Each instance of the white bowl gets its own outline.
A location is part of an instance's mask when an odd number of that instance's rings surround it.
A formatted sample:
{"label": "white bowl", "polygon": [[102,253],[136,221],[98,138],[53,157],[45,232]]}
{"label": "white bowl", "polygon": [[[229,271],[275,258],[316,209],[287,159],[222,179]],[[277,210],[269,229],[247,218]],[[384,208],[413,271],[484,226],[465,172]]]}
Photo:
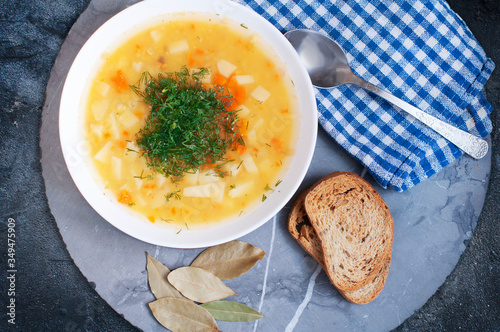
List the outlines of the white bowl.
{"label": "white bowl", "polygon": [[[62,92],[59,115],[59,126],[62,151],[67,165],[74,182],[85,199],[104,219],[125,233],[142,241],[161,246],[179,248],[200,248],[227,242],[247,234],[262,225],[280,211],[296,191],[301,183],[309,167],[314,151],[317,133],[317,113],[315,96],[310,79],[299,57],[289,42],[273,25],[250,9],[229,0],[219,0],[215,1],[199,0],[180,1],[176,0],[148,0],[129,7],[113,17],[103,25],[92,35],[79,52],[70,69]],[[104,52],[112,49],[116,42],[137,32],[137,28],[165,16],[179,12],[195,12],[217,14],[245,24],[250,29],[259,34],[265,43],[273,46],[275,52],[287,67],[294,83],[298,100],[299,118],[296,148],[296,153],[292,158],[290,166],[277,190],[251,212],[234,220],[203,229],[178,232],[178,228],[161,228],[151,223],[145,222],[129,208],[119,203],[110,195],[104,195],[103,189],[98,182],[86,147],[83,123],[86,91],[95,69],[101,62],[101,57]]]}

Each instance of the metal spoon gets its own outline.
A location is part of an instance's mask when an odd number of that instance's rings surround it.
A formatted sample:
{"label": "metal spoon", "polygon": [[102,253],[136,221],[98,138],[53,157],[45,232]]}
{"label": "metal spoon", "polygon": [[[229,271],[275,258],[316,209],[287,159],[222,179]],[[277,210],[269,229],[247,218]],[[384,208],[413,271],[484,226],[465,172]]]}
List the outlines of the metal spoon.
{"label": "metal spoon", "polygon": [[332,88],[340,85],[349,83],[357,85],[383,98],[405,111],[431,128],[469,155],[476,159],[479,159],[485,156],[488,150],[488,145],[486,141],[469,133],[459,129],[440,120],[426,113],[380,88],[354,75],[350,67],[346,56],[341,47],[333,40],[318,32],[304,29],[297,29],[285,33],[285,36],[296,50],[301,58],[310,76],[313,85],[319,88]]}

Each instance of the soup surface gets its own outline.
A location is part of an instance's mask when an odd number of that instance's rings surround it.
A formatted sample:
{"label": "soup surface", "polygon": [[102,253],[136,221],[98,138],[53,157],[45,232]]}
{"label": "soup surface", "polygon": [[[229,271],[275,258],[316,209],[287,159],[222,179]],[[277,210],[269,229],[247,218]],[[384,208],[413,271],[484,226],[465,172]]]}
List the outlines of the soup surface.
{"label": "soup surface", "polygon": [[[87,100],[85,124],[88,143],[93,162],[104,186],[118,201],[143,215],[152,223],[175,223],[187,227],[225,220],[248,212],[279,188],[280,178],[287,167],[294,148],[293,134],[297,119],[296,101],[293,95],[293,85],[283,66],[258,37],[244,26],[216,16],[176,15],[164,22],[148,27],[125,41],[113,51],[106,55],[90,86]],[[131,87],[144,88],[143,76],[145,72],[152,77],[157,77],[159,73],[198,73],[202,67],[208,70],[196,86],[203,89],[222,89],[231,99],[231,109],[236,115],[234,123],[240,143],[229,146],[222,159],[211,160],[180,175],[165,174],[152,165],[138,139],[151,114],[151,106]]]}

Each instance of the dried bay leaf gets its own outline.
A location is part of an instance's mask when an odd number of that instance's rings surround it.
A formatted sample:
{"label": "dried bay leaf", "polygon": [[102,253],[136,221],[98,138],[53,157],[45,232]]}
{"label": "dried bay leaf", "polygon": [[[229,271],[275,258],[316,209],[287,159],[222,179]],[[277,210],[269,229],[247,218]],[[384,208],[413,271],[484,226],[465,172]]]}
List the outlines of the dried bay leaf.
{"label": "dried bay leaf", "polygon": [[236,295],[236,293],[222,282],[219,278],[212,273],[203,269],[195,267],[182,267],[172,271],[168,276],[168,281],[187,298],[197,302],[204,303],[220,300],[232,295]]}
{"label": "dried bay leaf", "polygon": [[208,311],[190,300],[170,297],[165,297],[148,304],[155,318],[165,327],[173,332],[180,331],[189,331],[210,332],[219,331],[216,321]]}
{"label": "dried bay leaf", "polygon": [[250,307],[240,303],[231,301],[216,301],[212,302],[206,303],[199,305],[209,311],[216,320],[235,322],[244,321],[251,321],[259,319],[265,316],[264,315]]}
{"label": "dried bay leaf", "polygon": [[235,278],[249,271],[258,261],[264,259],[265,251],[248,243],[239,240],[235,240],[227,243],[208,248],[199,254],[197,258],[193,262],[190,266],[198,267],[211,272],[222,280],[226,280]]}
{"label": "dried bay leaf", "polygon": [[150,288],[154,296],[158,299],[168,297],[185,298],[182,294],[169,283],[167,277],[170,271],[167,267],[146,253],[147,257],[147,262],[148,280]]}

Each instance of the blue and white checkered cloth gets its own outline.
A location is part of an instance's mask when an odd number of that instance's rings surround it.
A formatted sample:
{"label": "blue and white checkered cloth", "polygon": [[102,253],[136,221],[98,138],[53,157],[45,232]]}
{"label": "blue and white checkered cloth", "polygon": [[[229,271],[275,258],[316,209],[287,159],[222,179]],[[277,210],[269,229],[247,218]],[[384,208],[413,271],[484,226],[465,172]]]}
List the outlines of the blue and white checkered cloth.
{"label": "blue and white checkered cloth", "polygon": [[[494,67],[466,25],[444,0],[350,0],[346,1],[286,0],[240,0],[272,23],[282,32],[298,28],[307,28],[322,32],[336,40],[344,50],[355,74],[432,115],[481,137],[486,137],[492,130],[490,115],[492,108],[481,92]],[[382,187],[404,191],[436,173],[464,154],[458,148],[412,117],[396,109],[388,102],[355,86],[345,85],[329,90],[316,90],[320,124],[334,140],[366,167]]]}

